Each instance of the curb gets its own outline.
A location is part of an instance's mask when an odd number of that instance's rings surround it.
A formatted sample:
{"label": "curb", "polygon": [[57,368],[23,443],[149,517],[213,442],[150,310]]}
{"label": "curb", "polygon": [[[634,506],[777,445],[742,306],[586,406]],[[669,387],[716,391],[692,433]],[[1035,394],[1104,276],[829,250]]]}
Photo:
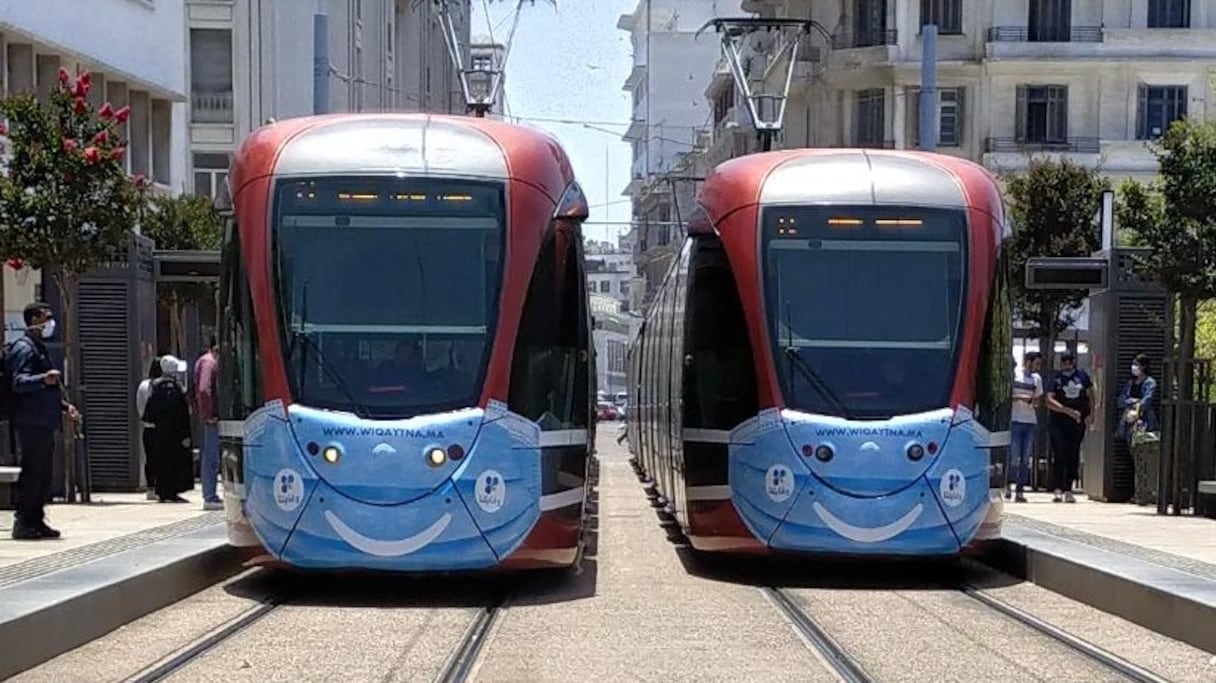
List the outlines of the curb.
{"label": "curb", "polygon": [[1047,589],[1208,652],[1216,652],[1216,581],[1194,574],[1166,567],[1037,531],[1005,525],[1001,539],[980,559],[986,564]]}
{"label": "curb", "polygon": [[86,564],[51,573],[0,589],[0,681],[36,666],[241,572],[242,558],[238,548],[228,545],[225,524],[217,525],[110,556]]}

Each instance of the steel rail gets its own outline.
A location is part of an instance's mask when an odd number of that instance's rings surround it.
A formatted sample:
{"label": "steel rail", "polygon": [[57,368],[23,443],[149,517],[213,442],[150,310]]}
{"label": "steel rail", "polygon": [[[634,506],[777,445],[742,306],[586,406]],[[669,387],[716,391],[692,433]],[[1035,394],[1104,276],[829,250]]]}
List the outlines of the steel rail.
{"label": "steel rail", "polygon": [[847,683],[871,683],[874,679],[838,644],[829,636],[819,624],[779,588],[766,587],[761,590],[790,621],[797,632],[808,640],[812,646],[837,676]]}

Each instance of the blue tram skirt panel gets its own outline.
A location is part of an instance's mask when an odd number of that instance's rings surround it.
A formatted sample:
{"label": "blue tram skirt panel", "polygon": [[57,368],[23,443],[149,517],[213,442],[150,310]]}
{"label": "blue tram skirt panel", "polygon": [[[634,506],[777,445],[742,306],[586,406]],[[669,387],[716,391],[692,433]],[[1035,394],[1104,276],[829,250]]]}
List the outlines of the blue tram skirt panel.
{"label": "blue tram skirt panel", "polygon": [[[355,416],[292,405],[285,410],[276,400],[249,417],[245,424],[245,512],[255,535],[274,557],[296,567],[320,569],[352,568],[397,571],[477,570],[495,567],[521,544],[538,521],[541,490],[540,427],[493,401],[486,411],[477,408],[395,421],[368,421]],[[428,457],[436,448],[448,456],[437,466]],[[324,456],[337,450],[335,463]]]}
{"label": "blue tram skirt panel", "polygon": [[[748,530],[775,550],[848,555],[955,556],[972,541],[989,510],[989,454],[980,428],[972,422],[969,413],[947,409],[880,422],[859,422],[776,409],[765,411],[732,430],[729,449],[729,478],[733,502]],[[825,445],[832,455],[824,460],[816,456]],[[907,456],[913,445],[921,449],[921,458]]]}

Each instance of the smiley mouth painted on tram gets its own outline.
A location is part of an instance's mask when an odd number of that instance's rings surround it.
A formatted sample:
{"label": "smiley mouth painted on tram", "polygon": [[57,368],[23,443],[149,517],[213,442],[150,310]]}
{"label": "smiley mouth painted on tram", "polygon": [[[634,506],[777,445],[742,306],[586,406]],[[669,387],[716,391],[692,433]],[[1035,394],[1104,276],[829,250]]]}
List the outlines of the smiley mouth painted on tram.
{"label": "smiley mouth painted on tram", "polygon": [[426,547],[442,535],[452,521],[452,513],[445,513],[429,527],[418,534],[397,540],[381,540],[370,538],[353,529],[332,511],[326,510],[324,516],[327,522],[339,538],[357,550],[377,557],[400,557],[414,553]]}
{"label": "smiley mouth painted on tram", "polygon": [[850,524],[837,517],[821,503],[813,502],[812,508],[828,528],[844,538],[860,543],[878,543],[892,539],[910,528],[919,518],[924,510],[924,504],[918,503],[901,518],[888,524],[875,527],[863,527]]}

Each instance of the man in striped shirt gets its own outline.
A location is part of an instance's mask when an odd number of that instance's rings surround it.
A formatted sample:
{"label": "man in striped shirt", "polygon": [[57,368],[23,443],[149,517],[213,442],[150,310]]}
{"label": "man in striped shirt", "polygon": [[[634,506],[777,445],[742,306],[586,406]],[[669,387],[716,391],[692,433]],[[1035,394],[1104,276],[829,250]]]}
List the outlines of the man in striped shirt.
{"label": "man in striped shirt", "polygon": [[1015,372],[1012,391],[1011,434],[1008,475],[1016,478],[1016,491],[1013,495],[1007,488],[1005,494],[1006,498],[1014,497],[1015,502],[1026,502],[1023,493],[1033,467],[1035,439],[1037,428],[1037,408],[1043,400],[1044,390],[1040,374],[1041,354],[1037,352],[1029,352],[1024,355],[1023,364],[1020,372]]}

